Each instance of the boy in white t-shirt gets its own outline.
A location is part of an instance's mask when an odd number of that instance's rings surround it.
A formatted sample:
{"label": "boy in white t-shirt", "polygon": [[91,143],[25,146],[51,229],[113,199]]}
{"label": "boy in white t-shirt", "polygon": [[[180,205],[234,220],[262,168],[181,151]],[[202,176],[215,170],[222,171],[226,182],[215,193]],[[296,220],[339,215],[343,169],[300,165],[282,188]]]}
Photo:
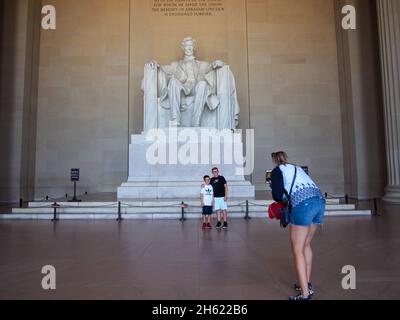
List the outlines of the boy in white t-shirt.
{"label": "boy in white t-shirt", "polygon": [[205,229],[212,229],[211,220],[211,218],[213,213],[214,197],[214,193],[212,185],[210,183],[211,180],[209,176],[205,176],[204,179],[205,185],[202,186],[200,197],[201,204],[202,208],[203,218],[203,223],[202,228]]}

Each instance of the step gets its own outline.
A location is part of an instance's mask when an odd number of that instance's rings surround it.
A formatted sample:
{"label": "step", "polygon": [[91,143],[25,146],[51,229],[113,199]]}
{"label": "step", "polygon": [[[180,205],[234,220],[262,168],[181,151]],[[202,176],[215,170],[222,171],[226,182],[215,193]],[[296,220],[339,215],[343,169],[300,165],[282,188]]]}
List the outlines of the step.
{"label": "step", "polygon": [[[117,217],[117,213],[96,213],[92,214],[86,213],[61,213],[56,215],[59,220],[115,220]],[[177,220],[181,218],[181,213],[131,213],[129,214],[122,214],[122,218],[126,220],[142,219],[144,220],[171,219],[175,219]],[[0,220],[49,220],[53,219],[53,213],[14,213],[12,214],[0,214]],[[348,211],[326,211],[326,217],[346,217],[367,216],[371,216],[372,214],[370,210],[352,210]],[[263,213],[249,213],[249,217],[258,219],[258,218],[262,219],[267,218],[267,214]],[[186,219],[199,219],[203,216],[198,213],[189,213],[184,215]],[[245,218],[243,213],[234,212],[229,214],[229,218]]]}
{"label": "step", "polygon": [[[179,219],[181,216],[181,200],[177,199],[167,200],[160,200],[149,199],[137,201],[121,201],[121,213],[124,219]],[[101,202],[103,201],[91,202],[90,201],[73,203],[69,202],[58,202],[57,214],[60,219],[83,219],[87,220],[94,219],[116,219],[118,212],[118,202]],[[54,212],[52,206],[54,202],[46,201],[48,202],[30,202],[27,208],[12,208],[12,214],[1,214],[0,219],[5,220],[29,219],[38,220],[44,219],[48,220],[53,218]],[[326,216],[362,216],[371,215],[371,211],[356,210],[355,204],[341,204],[338,199],[328,199],[326,207]],[[266,218],[268,207],[273,201],[271,200],[249,200],[249,216],[253,218]],[[232,218],[244,218],[246,211],[246,199],[231,199],[229,202],[229,216]],[[190,199],[184,202],[189,206],[185,210],[185,217],[189,219],[194,219],[201,218],[201,210],[198,199]]]}
{"label": "step", "polygon": [[[169,206],[153,206],[121,205],[121,214],[172,214],[177,213],[181,214],[181,207],[177,205],[172,204]],[[60,202],[61,207],[57,208],[57,213],[64,214],[118,214],[118,205],[88,206],[75,207],[68,205],[65,206]],[[12,209],[12,214],[53,214],[54,210],[49,204],[48,206],[23,208],[16,208]],[[328,204],[326,207],[326,211],[352,211],[356,209],[354,204]],[[244,214],[246,211],[246,204],[239,204],[235,205],[229,205],[229,214],[239,213]],[[265,205],[249,205],[249,213],[263,213],[267,214],[268,207]],[[201,207],[197,204],[195,205],[189,205],[185,210],[185,214],[196,214],[201,212]]]}
{"label": "step", "polygon": [[[122,206],[152,207],[158,207],[179,206],[182,200],[177,199],[175,200],[153,200],[131,201],[121,201]],[[59,201],[61,202],[56,202],[63,207],[117,207],[119,202],[75,202],[77,203]],[[28,205],[29,208],[33,208],[50,207],[55,202],[49,201],[47,202],[30,202]],[[249,200],[249,204],[252,205],[267,206],[274,202],[271,200]],[[246,205],[246,199],[232,199],[234,200],[229,200],[228,204],[230,207],[238,205]],[[199,206],[199,199],[190,199],[190,200],[183,201],[190,206]],[[328,205],[335,204],[340,204],[340,201],[337,199],[328,199],[327,202]]]}
{"label": "step", "polygon": [[[84,208],[84,213],[81,208],[59,208],[57,211],[57,218],[64,220],[115,220],[118,215],[118,208]],[[173,208],[165,209],[161,212],[154,209],[156,208],[122,208],[121,213],[123,219],[148,219],[152,220],[161,219],[181,219],[181,208]],[[53,218],[54,212],[53,208],[26,208],[24,209],[14,209],[12,214],[0,214],[0,220],[49,220]],[[355,210],[354,205],[327,205],[326,216],[329,217],[366,216],[372,216],[371,210]],[[267,218],[267,213],[266,208],[262,207],[258,210],[252,206],[249,211],[249,217],[262,219]],[[245,214],[245,207],[230,208],[229,215],[232,218],[244,218]],[[185,209],[185,218],[192,219],[198,219],[202,217],[200,210],[193,210]]]}

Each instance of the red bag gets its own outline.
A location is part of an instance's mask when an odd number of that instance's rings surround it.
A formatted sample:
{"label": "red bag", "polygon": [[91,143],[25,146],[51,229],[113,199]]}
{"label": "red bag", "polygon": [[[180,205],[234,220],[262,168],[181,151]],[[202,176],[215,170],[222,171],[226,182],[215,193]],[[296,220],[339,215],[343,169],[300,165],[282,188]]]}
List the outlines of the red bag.
{"label": "red bag", "polygon": [[270,219],[274,219],[279,220],[281,219],[281,209],[282,209],[287,205],[283,203],[277,203],[275,202],[271,204],[268,209],[268,214]]}

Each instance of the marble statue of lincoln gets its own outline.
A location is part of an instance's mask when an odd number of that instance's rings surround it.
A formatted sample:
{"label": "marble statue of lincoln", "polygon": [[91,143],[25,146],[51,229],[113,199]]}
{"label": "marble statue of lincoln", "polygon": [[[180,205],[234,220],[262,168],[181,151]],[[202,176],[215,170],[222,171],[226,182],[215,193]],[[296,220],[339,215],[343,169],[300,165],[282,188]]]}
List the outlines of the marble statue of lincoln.
{"label": "marble statue of lincoln", "polygon": [[219,108],[220,102],[216,94],[216,70],[225,66],[224,62],[218,60],[212,63],[197,60],[195,56],[196,42],[192,37],[188,37],[182,40],[181,47],[184,54],[184,59],[161,67],[155,60],[146,65],[152,68],[158,68],[158,89],[161,106],[165,109],[170,110],[171,122],[173,126],[181,126],[181,112],[187,111],[186,97],[192,97],[191,106],[193,109],[191,123],[191,127],[200,127],[202,115],[207,106],[211,111]]}

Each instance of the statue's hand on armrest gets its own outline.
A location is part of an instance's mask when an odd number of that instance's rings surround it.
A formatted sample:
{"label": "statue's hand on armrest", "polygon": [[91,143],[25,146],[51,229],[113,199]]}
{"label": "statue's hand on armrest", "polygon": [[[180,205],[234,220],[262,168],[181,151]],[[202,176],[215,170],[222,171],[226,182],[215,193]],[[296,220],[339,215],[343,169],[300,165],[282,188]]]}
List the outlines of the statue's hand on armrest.
{"label": "statue's hand on armrest", "polygon": [[217,60],[213,62],[212,65],[213,69],[216,69],[221,68],[225,66],[225,63],[223,61]]}
{"label": "statue's hand on armrest", "polygon": [[154,70],[154,69],[158,69],[160,66],[158,62],[154,60],[151,61],[147,63],[146,62],[146,67],[150,68]]}

